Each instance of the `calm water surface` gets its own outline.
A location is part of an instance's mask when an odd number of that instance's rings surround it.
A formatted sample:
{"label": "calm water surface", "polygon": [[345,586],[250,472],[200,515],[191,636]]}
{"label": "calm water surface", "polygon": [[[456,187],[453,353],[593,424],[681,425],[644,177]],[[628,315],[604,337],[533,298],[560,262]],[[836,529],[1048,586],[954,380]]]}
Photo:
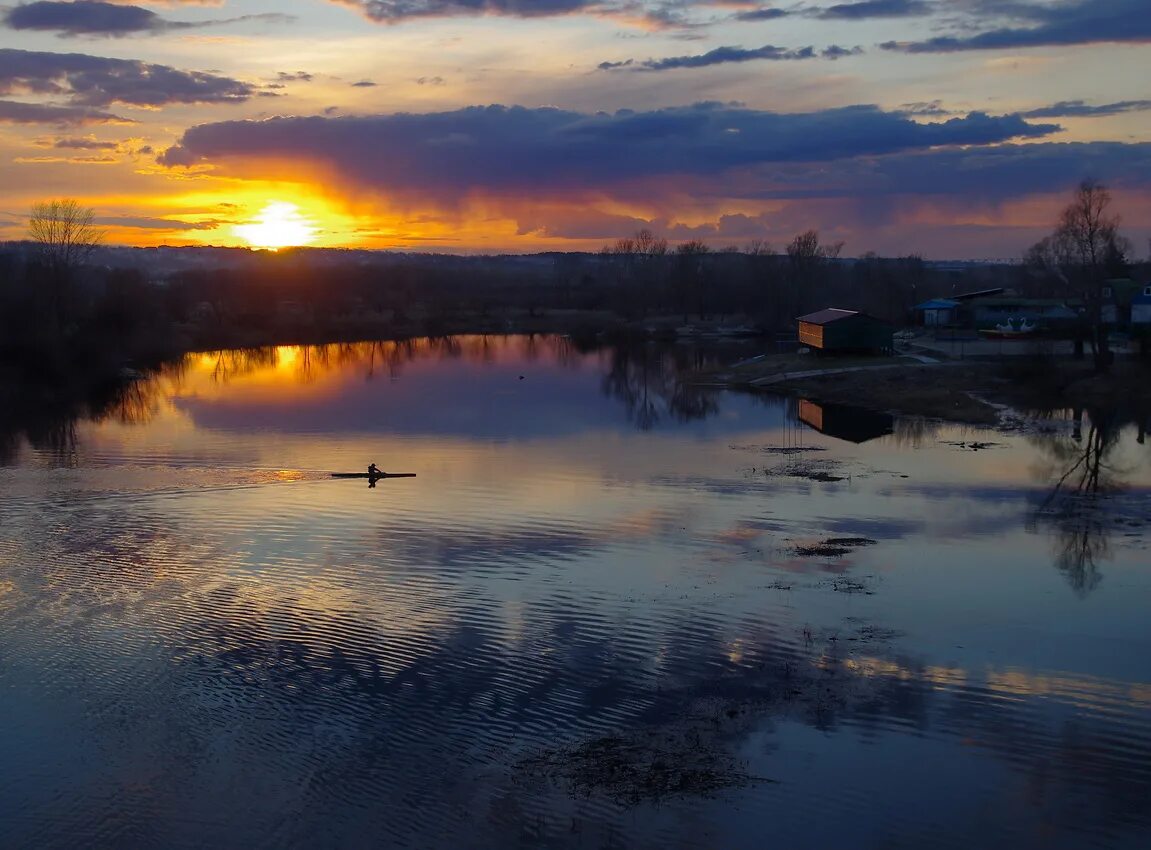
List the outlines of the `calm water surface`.
{"label": "calm water surface", "polygon": [[[1151,453],[1134,422],[1098,413],[1008,435],[856,415],[834,408],[682,387],[675,374],[713,361],[694,349],[578,350],[562,338],[469,338],[195,355],[84,420],[43,424],[0,443],[0,847],[1082,848],[1151,846]],[[419,477],[378,482],[330,479],[329,471],[358,471],[370,463]]]}

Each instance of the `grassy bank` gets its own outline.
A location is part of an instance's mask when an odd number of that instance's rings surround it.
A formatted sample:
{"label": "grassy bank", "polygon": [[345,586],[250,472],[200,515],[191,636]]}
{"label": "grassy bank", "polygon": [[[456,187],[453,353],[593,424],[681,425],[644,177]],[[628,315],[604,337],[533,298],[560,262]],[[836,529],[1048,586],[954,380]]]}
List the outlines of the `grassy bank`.
{"label": "grassy bank", "polygon": [[1140,412],[1151,411],[1151,363],[1136,359],[1117,361],[1108,373],[1097,373],[1082,361],[1054,358],[1014,358],[1001,360],[922,362],[906,357],[864,357],[820,358],[793,354],[766,356],[725,369],[695,376],[700,383],[804,397],[817,401],[853,405],[896,414],[928,417],[980,425],[996,425],[1003,405],[1019,410],[1041,412],[1067,408],[1122,408]]}

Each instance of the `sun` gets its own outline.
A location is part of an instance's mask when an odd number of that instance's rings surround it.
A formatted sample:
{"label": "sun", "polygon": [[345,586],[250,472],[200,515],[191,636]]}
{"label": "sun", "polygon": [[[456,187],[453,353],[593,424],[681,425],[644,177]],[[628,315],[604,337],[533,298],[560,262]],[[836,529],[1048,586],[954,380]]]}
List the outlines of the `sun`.
{"label": "sun", "polygon": [[319,234],[317,227],[302,212],[296,204],[282,201],[271,201],[264,206],[254,222],[233,226],[233,233],[253,247],[272,250],[283,248],[307,245],[315,241]]}

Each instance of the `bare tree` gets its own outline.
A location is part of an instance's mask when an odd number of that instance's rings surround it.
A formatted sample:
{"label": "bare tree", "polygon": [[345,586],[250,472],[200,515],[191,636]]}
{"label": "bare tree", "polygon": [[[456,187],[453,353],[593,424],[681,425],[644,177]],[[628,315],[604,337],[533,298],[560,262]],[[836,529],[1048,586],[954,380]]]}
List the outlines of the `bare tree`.
{"label": "bare tree", "polygon": [[105,233],[94,226],[94,209],[82,207],[75,199],[58,199],[33,204],[29,224],[29,238],[37,244],[41,261],[51,269],[59,271],[71,271],[83,263],[103,240]]}
{"label": "bare tree", "polygon": [[1115,243],[1118,235],[1119,217],[1106,214],[1111,201],[1111,195],[1106,187],[1091,178],[1080,182],[1073,199],[1063,210],[1055,234],[1056,239],[1064,244],[1072,259],[1084,267],[1095,268],[1102,266],[1110,246]]}
{"label": "bare tree", "polygon": [[844,246],[845,242],[830,243],[821,243],[818,231],[811,229],[794,237],[786,248],[787,255],[794,263],[799,263],[838,258]]}
{"label": "bare tree", "polygon": [[48,306],[49,320],[58,338],[65,333],[75,307],[74,277],[76,269],[84,263],[103,239],[104,233],[94,226],[94,210],[83,207],[74,199],[58,199],[34,204],[29,221],[29,237],[37,245],[37,257]]}
{"label": "bare tree", "polygon": [[646,315],[656,282],[662,270],[662,260],[668,253],[668,244],[665,238],[656,236],[651,230],[645,228],[638,231],[631,237],[620,237],[612,246],[607,246],[601,251],[601,255],[617,257],[616,269],[624,285],[631,289],[634,297],[638,299],[640,312]]}
{"label": "bare tree", "polygon": [[668,252],[668,244],[666,239],[662,237],[656,237],[653,232],[645,228],[636,232],[634,239],[636,253],[653,257],[666,255]]}
{"label": "bare tree", "polygon": [[1091,332],[1096,368],[1103,369],[1109,365],[1108,332],[1103,319],[1104,287],[1109,273],[1122,271],[1129,243],[1118,233],[1120,218],[1108,212],[1112,199],[1109,191],[1104,185],[1092,179],[1085,179],[1078,185],[1072,200],[1062,211],[1055,232],[1031,247],[1027,253],[1029,265],[1052,276],[1060,285],[1060,289],[1081,292],[1086,308],[1086,318]]}
{"label": "bare tree", "polygon": [[829,260],[838,258],[845,243],[822,244],[817,230],[811,229],[794,237],[785,248],[791,269],[792,287],[792,314],[796,315],[813,301],[815,294],[815,290],[820,282],[820,268]]}

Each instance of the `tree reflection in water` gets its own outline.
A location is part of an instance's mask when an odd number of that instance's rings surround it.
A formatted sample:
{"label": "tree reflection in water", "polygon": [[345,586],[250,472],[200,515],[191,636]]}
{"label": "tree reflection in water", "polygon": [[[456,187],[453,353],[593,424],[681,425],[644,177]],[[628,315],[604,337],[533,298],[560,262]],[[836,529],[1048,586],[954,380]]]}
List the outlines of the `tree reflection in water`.
{"label": "tree reflection in water", "polygon": [[1077,594],[1084,597],[1097,587],[1101,580],[1099,565],[1111,557],[1111,497],[1122,489],[1124,471],[1116,467],[1110,458],[1117,444],[1122,422],[1116,412],[1097,409],[1086,412],[1088,424],[1085,437],[1083,429],[1084,410],[1074,410],[1074,426],[1070,436],[1058,434],[1044,435],[1033,442],[1047,455],[1048,464],[1038,470],[1044,478],[1056,480],[1054,486],[1032,516],[1033,528],[1043,524],[1053,527],[1056,546],[1056,566],[1062,571]]}
{"label": "tree reflection in water", "polygon": [[577,369],[588,355],[603,351],[609,365],[601,386],[606,396],[623,402],[630,421],[642,430],[649,430],[665,419],[684,422],[707,418],[719,410],[713,393],[680,380],[683,374],[717,365],[721,361],[715,353],[695,346],[672,345],[584,346],[570,338],[556,335],[464,335],[414,339],[255,349],[239,349],[188,355],[184,365],[209,360],[213,380],[224,383],[264,370],[287,368],[297,382],[309,383],[325,372],[355,368],[369,381],[382,369],[394,380],[406,364],[419,360],[463,360],[474,363],[491,364],[507,358],[526,364],[546,359],[562,368]]}
{"label": "tree reflection in water", "polygon": [[678,423],[704,419],[718,412],[718,403],[713,392],[685,382],[681,378],[687,372],[703,369],[715,362],[698,349],[675,346],[661,347],[642,345],[631,347],[618,346],[611,350],[609,367],[602,384],[604,394],[623,403],[630,421],[643,431],[650,430],[668,416]]}
{"label": "tree reflection in water", "polygon": [[84,420],[97,422],[114,421],[126,424],[143,424],[149,422],[157,412],[162,391],[157,382],[145,377],[111,383],[90,391],[84,396],[72,397],[62,394],[42,398],[36,387],[25,387],[18,395],[35,401],[8,405],[0,415],[0,466],[14,464],[26,443],[53,466],[68,467],[78,464],[77,423]]}
{"label": "tree reflection in water", "polygon": [[189,353],[136,380],[118,381],[84,393],[49,393],[41,386],[15,386],[0,402],[0,465],[13,465],[26,444],[56,465],[74,465],[77,461],[77,423],[84,420],[144,424],[153,418],[164,394],[180,388],[190,373],[207,371],[213,381],[224,385],[272,369],[300,384],[314,383],[330,372],[354,370],[370,381],[381,374],[395,380],[409,363],[424,360],[491,364],[503,360],[524,364],[545,360],[563,369],[580,369],[590,355],[602,357],[610,365],[601,385],[605,395],[623,402],[630,422],[647,431],[664,419],[681,422],[703,419],[719,411],[714,394],[679,380],[683,374],[716,365],[720,358],[710,349],[682,345],[584,346],[567,337],[555,335],[465,335],[333,344],[231,349]]}

